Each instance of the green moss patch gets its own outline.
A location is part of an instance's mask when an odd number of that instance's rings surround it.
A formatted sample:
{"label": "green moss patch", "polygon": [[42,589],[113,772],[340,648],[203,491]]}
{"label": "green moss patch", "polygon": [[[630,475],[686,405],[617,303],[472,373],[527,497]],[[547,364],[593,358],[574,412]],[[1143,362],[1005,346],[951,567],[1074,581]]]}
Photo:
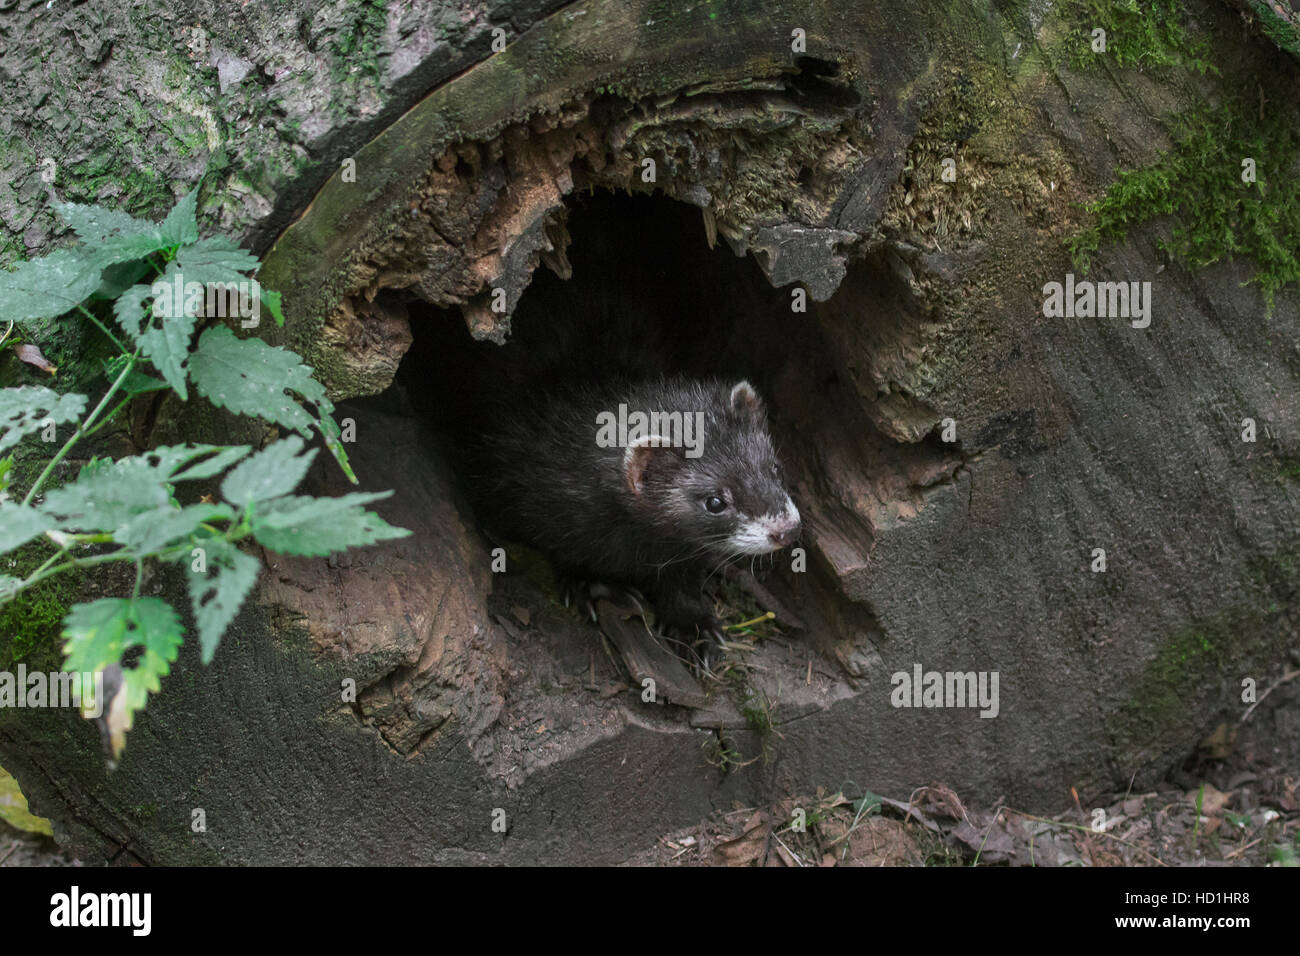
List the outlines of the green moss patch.
{"label": "green moss patch", "polygon": [[[1225,258],[1244,257],[1254,261],[1257,267],[1254,279],[1264,292],[1270,313],[1278,290],[1300,280],[1300,182],[1291,171],[1297,155],[1298,131],[1279,122],[1262,127],[1256,117],[1233,103],[1180,122],[1174,132],[1175,147],[1155,163],[1144,168],[1122,171],[1103,197],[1087,207],[1097,220],[1071,243],[1070,249],[1076,268],[1086,272],[1092,255],[1104,240],[1121,240],[1133,227],[1159,216],[1175,216],[1171,237],[1161,243],[1173,258],[1191,267],[1201,267]],[[1254,160],[1256,182],[1243,182],[1243,160]]]}
{"label": "green moss patch", "polygon": [[[1185,5],[1177,0],[1070,0],[1063,6],[1062,15],[1071,31],[1072,65],[1079,67],[1098,62],[1100,57],[1109,57],[1120,67],[1150,68],[1173,67],[1192,69],[1202,73],[1215,71],[1208,59],[1210,46],[1203,38],[1195,36],[1187,30]],[[1092,31],[1097,28],[1105,30],[1106,50],[1104,54],[1092,51]]]}
{"label": "green moss patch", "polygon": [[[45,668],[58,669],[60,660],[58,651],[63,618],[71,604],[77,602],[81,581],[78,574],[67,574],[51,578],[25,591],[12,601],[0,606],[0,669],[12,670],[19,661]],[[23,578],[36,569],[50,553],[50,549],[37,543],[28,545],[0,559],[0,573]]]}

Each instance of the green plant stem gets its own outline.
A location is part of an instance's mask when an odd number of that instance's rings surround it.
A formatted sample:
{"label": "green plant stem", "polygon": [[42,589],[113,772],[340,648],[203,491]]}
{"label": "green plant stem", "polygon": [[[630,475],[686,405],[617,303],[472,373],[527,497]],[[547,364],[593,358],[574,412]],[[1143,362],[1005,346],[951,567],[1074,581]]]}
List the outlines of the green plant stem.
{"label": "green plant stem", "polygon": [[84,305],[79,305],[76,307],[98,328],[111,340],[121,353],[128,354],[128,350],[123,346],[121,342],[90,310],[86,309]]}
{"label": "green plant stem", "polygon": [[[117,561],[136,560],[142,557],[124,548],[123,550],[84,558],[74,558],[66,563],[55,566],[34,574],[19,585],[14,594],[20,593],[27,588],[59,574],[77,568],[84,568]],[[153,556],[161,557],[176,549],[168,549],[159,553]]]}
{"label": "green plant stem", "polygon": [[[135,561],[139,564],[148,559],[166,560],[170,557],[186,552],[193,547],[193,543],[187,540],[158,551],[140,555],[127,548],[105,554],[82,558],[73,558],[66,563],[51,566],[54,561],[68,553],[66,546],[51,557],[17,587],[11,597],[47,579],[70,570],[121,561]],[[251,530],[232,524],[225,532],[215,535],[233,544],[251,535]]]}
{"label": "green plant stem", "polygon": [[[39,567],[29,577],[28,581],[33,582],[40,579],[44,572],[56,561],[68,553],[67,546],[61,547],[53,554]],[[20,590],[29,585],[26,581],[20,588]]]}
{"label": "green plant stem", "polygon": [[[120,561],[132,561],[141,562],[148,557],[163,559],[174,553],[178,553],[190,547],[189,542],[147,555],[140,555],[126,549],[84,558],[75,558],[65,563],[50,567],[48,562],[20,584],[13,593],[14,596],[44,580],[74,569],[90,567]],[[60,556],[55,555],[52,560]]]}
{"label": "green plant stem", "polygon": [[138,349],[128,360],[122,371],[90,415],[79,425],[77,430],[56,454],[37,478],[23,501],[24,506],[29,506],[54,469],[66,456],[74,445],[86,435],[91,424],[102,411],[112,397],[119,389],[132,369],[139,355]]}
{"label": "green plant stem", "polygon": [[88,437],[94,434],[102,428],[109,424],[121,409],[135,397],[132,395],[126,395],[113,410],[105,415],[100,422],[86,432],[82,437]]}

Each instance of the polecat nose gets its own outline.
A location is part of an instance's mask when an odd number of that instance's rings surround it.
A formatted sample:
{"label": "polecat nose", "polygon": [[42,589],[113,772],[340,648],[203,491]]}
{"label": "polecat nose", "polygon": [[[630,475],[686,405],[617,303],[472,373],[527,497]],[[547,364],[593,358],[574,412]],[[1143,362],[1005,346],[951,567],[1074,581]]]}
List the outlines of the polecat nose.
{"label": "polecat nose", "polygon": [[769,540],[778,548],[783,548],[795,542],[800,534],[801,526],[800,521],[796,520],[780,528],[769,533]]}

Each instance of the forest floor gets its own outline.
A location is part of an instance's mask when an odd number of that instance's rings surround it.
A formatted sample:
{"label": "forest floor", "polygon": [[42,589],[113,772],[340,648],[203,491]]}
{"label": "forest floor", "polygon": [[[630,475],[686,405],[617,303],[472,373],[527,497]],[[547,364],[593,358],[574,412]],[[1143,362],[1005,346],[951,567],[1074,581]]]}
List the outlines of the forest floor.
{"label": "forest floor", "polygon": [[[1017,866],[1300,866],[1300,681],[1287,681],[1260,702],[1257,712],[1234,727],[1223,723],[1156,791],[1115,793],[1081,804],[1051,819],[1029,814],[999,802],[990,807],[966,803],[950,788],[939,783],[894,797],[825,791],[785,799],[764,807],[737,807],[670,834],[630,858],[625,865],[702,866],[922,866],[1012,865]],[[802,808],[802,827],[793,823]]]}
{"label": "forest floor", "polygon": [[[1224,724],[1155,791],[1111,794],[1048,819],[1001,804],[978,806],[964,802],[952,789],[939,783],[900,797],[822,791],[788,798],[764,807],[735,807],[667,835],[627,860],[625,865],[926,866],[1014,865],[1043,866],[1227,866],[1300,865],[1300,679],[1276,687],[1252,716],[1235,727]],[[47,837],[17,830],[0,821],[0,866],[81,866]],[[791,825],[798,807],[804,811],[804,827]]]}
{"label": "forest floor", "polygon": [[0,819],[0,867],[43,866],[81,866],[81,863],[60,849],[51,837],[16,829]]}

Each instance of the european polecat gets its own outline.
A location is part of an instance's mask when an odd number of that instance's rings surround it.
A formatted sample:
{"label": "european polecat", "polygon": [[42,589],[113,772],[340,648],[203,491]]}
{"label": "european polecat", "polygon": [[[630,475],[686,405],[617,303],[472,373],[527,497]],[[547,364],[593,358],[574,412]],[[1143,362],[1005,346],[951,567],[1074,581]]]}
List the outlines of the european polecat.
{"label": "european polecat", "polygon": [[562,389],[493,415],[478,444],[473,487],[489,525],[548,554],[562,571],[587,580],[634,585],[651,599],[661,624],[694,642],[697,633],[705,638],[705,658],[712,657],[723,635],[703,589],[707,577],[730,559],[767,554],[794,543],[801,525],[768,431],[765,408],[755,389],[746,381],[730,383],[674,377],[641,382],[620,381]]}

